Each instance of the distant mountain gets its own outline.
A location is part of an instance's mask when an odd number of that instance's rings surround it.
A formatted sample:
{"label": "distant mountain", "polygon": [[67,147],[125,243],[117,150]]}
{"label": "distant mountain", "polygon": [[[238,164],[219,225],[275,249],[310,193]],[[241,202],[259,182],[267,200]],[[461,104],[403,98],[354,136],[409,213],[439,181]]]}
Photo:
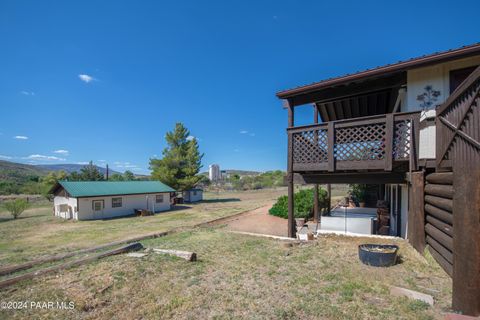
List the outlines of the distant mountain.
{"label": "distant mountain", "polygon": [[[40,169],[40,170],[44,170],[48,172],[51,171],[64,171],[68,173],[77,172],[79,172],[86,165],[80,164],[52,164],[50,165],[37,165],[33,166],[36,167]],[[100,173],[105,174],[106,174],[106,168],[100,167],[101,166],[96,166]],[[110,175],[116,173],[121,174],[120,172],[109,169],[109,173]]]}
{"label": "distant mountain", "polygon": [[5,180],[22,181],[26,179],[27,176],[29,178],[34,177],[40,177],[46,175],[49,171],[37,166],[18,163],[0,160],[0,180]]}

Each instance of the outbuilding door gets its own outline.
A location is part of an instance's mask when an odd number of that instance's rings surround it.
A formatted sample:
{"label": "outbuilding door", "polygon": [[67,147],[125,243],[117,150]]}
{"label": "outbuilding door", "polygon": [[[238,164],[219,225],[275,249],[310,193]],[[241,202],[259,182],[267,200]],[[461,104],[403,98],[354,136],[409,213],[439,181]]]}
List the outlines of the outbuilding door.
{"label": "outbuilding door", "polygon": [[93,200],[92,203],[92,209],[94,214],[94,218],[96,219],[100,219],[103,218],[104,202],[104,200]]}

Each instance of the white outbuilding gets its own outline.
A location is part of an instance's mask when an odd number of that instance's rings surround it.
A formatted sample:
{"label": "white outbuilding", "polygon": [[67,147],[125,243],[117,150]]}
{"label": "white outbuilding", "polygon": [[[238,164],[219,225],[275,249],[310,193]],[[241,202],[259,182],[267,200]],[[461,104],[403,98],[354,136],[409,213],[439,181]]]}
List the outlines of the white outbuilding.
{"label": "white outbuilding", "polygon": [[54,211],[55,215],[66,219],[85,220],[104,219],[131,215],[135,214],[135,210],[147,210],[153,212],[159,212],[169,210],[171,207],[170,197],[175,190],[159,181],[123,181],[119,182],[107,181],[60,181],[52,188],[51,192],[54,196]]}
{"label": "white outbuilding", "polygon": [[195,189],[190,189],[182,192],[182,196],[184,200],[184,202],[198,202],[203,200],[203,190],[198,188],[193,188]]}

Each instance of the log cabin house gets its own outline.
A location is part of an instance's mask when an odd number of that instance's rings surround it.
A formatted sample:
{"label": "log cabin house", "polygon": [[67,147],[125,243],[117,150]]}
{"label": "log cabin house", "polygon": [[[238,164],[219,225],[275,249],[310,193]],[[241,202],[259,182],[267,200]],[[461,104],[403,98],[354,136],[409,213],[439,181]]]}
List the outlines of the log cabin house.
{"label": "log cabin house", "polygon": [[[406,238],[422,254],[426,247],[435,259],[453,279],[453,308],[469,315],[480,315],[480,66],[480,43],[444,52],[440,52],[279,92],[276,96],[283,100],[284,108],[288,109],[288,184],[289,210],[288,231],[289,237],[295,237],[294,202],[294,184],[313,184],[317,193],[319,184],[359,183],[377,186],[378,198],[389,203],[389,234]],[[313,107],[313,117],[310,125],[295,125],[295,110],[306,106]],[[314,207],[314,219],[322,224],[317,201]]]}

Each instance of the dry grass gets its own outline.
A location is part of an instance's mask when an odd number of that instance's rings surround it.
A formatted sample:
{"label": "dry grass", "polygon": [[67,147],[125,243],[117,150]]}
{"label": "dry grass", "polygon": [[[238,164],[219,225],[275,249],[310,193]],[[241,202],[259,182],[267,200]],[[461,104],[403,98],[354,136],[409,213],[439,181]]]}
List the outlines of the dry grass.
{"label": "dry grass", "polygon": [[203,222],[260,207],[286,193],[284,188],[275,190],[264,190],[245,192],[205,193],[205,202],[189,205],[182,205],[178,210],[170,211],[147,217],[126,217],[117,219],[88,221],[74,221],[53,217],[51,204],[33,207],[22,214],[19,219],[13,220],[10,214],[5,211],[0,211],[0,264],[18,263],[34,259],[36,257],[58,253],[83,248],[151,233],[165,231],[179,227],[188,227]]}
{"label": "dry grass", "polygon": [[[329,236],[307,244],[288,246],[281,241],[228,233],[222,229],[202,228],[142,242],[147,247],[171,248],[198,252],[199,261],[193,263],[174,257],[152,254],[140,259],[118,256],[17,285],[1,292],[0,301],[73,301],[76,305],[74,310],[34,310],[0,311],[0,317],[18,319],[24,318],[121,319],[221,319],[225,318],[266,319],[428,319],[437,317],[449,307],[451,282],[448,276],[431,260],[422,258],[404,240],[387,240],[399,245],[403,263],[384,269],[365,266],[358,261],[357,244],[364,242],[377,242],[381,240]],[[391,297],[388,292],[391,285],[405,287],[434,295],[437,304],[432,308],[420,302]]]}

